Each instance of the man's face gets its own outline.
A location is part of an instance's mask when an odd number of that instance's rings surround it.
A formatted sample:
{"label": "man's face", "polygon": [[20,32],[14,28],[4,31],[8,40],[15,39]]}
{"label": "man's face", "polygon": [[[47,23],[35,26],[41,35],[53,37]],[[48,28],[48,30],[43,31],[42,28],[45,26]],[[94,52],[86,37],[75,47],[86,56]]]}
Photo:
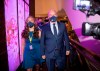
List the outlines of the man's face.
{"label": "man's face", "polygon": [[51,9],[48,13],[48,17],[51,23],[52,22],[56,22],[57,20],[57,18],[56,11],[52,10]]}
{"label": "man's face", "polygon": [[51,18],[53,16],[57,17],[56,12],[54,10],[50,10],[48,14],[48,18]]}

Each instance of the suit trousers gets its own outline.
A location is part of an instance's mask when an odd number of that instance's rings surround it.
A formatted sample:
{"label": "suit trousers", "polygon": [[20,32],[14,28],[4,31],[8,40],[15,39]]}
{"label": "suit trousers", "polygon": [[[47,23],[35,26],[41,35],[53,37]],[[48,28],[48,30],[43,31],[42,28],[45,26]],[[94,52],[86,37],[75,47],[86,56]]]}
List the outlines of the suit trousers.
{"label": "suit trousers", "polygon": [[55,66],[57,66],[57,71],[64,71],[66,61],[65,63],[65,57],[59,57],[61,56],[54,58],[46,58],[46,62],[48,70],[49,71],[55,71]]}

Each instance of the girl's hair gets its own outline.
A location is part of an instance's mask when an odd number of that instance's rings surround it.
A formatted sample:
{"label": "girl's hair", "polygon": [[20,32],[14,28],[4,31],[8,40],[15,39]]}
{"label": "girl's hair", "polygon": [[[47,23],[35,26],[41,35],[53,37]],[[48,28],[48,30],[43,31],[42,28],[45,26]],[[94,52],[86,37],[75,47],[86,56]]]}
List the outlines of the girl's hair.
{"label": "girl's hair", "polygon": [[[29,31],[28,22],[32,22],[27,19],[32,18],[33,20],[35,19],[31,16],[30,16],[26,19],[25,24],[25,26],[23,31],[22,32],[22,38],[28,39],[29,35]],[[39,38],[39,34],[38,36],[39,32],[38,27],[34,22],[31,23],[34,23],[34,31],[33,35],[35,38]]]}

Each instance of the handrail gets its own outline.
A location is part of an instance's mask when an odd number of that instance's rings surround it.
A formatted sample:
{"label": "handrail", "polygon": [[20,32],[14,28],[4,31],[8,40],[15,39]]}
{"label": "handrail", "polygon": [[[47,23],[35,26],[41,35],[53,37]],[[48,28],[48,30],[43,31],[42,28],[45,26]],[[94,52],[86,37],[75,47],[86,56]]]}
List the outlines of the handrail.
{"label": "handrail", "polygon": [[[95,69],[96,71],[100,71],[100,55],[97,55],[97,54],[93,52],[88,49],[87,49],[84,47],[78,42],[70,38],[70,44],[73,48],[77,50],[80,55],[83,56],[87,63],[87,60],[91,66],[92,65]],[[81,59],[82,59],[82,58],[81,57]],[[91,71],[91,70],[90,69],[90,71]]]}
{"label": "handrail", "polygon": [[[89,53],[90,55],[93,56],[94,58],[100,62],[100,56],[93,52],[89,50],[82,46],[80,43],[77,42],[77,41],[74,41],[73,39],[70,39],[70,41],[74,45],[78,46],[79,48],[78,49],[86,51],[87,53]],[[77,48],[76,49],[77,49]]]}

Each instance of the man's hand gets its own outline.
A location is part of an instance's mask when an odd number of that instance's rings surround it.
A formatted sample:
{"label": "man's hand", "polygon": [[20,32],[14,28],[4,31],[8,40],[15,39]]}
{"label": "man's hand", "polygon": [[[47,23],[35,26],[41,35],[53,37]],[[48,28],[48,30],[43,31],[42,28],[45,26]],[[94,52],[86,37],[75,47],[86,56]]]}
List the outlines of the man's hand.
{"label": "man's hand", "polygon": [[46,56],[44,55],[42,55],[42,59],[46,59]]}
{"label": "man's hand", "polygon": [[66,55],[69,55],[70,53],[70,51],[66,51]]}

